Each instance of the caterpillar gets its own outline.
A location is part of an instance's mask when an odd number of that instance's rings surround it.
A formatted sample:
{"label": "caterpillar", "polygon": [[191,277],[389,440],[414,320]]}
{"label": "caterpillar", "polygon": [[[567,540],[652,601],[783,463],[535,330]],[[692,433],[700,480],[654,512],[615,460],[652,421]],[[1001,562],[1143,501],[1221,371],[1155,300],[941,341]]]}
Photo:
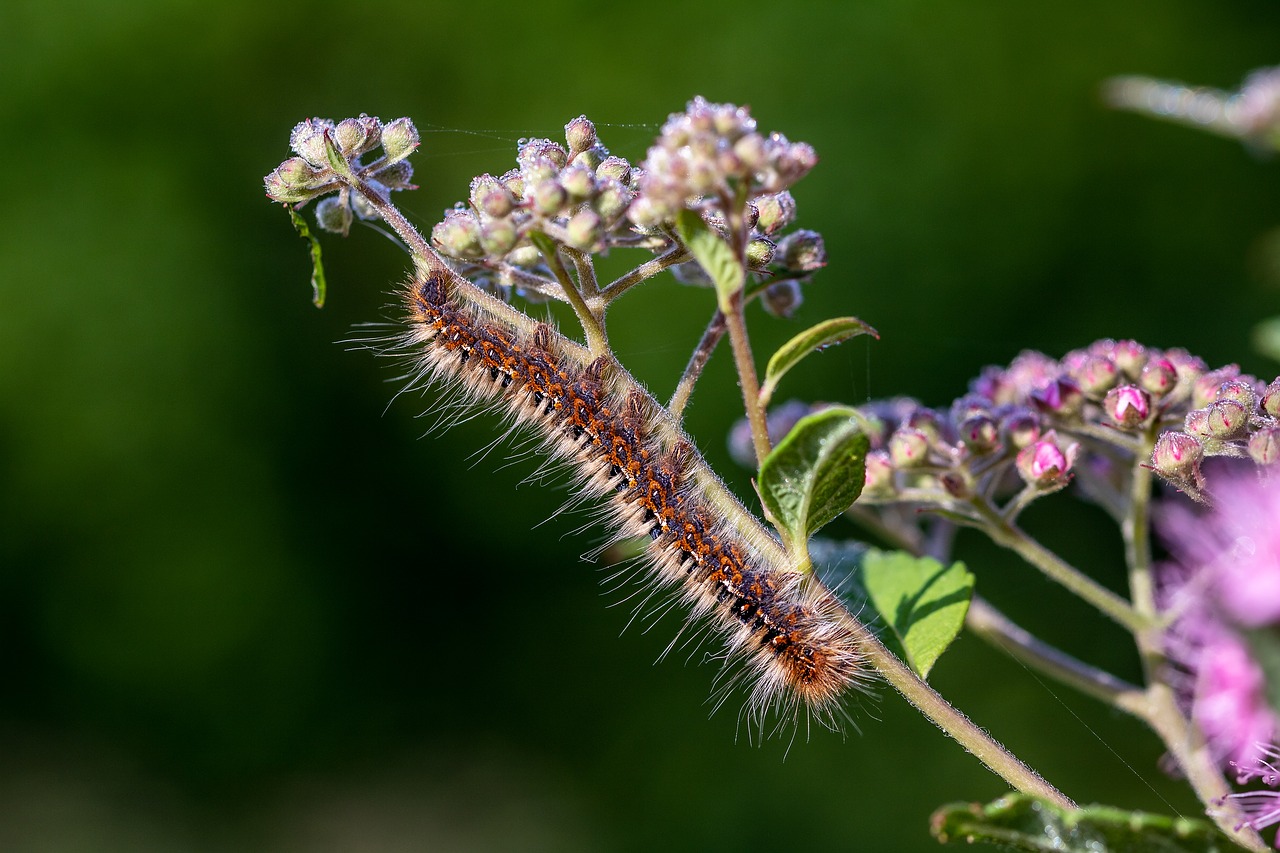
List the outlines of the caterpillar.
{"label": "caterpillar", "polygon": [[501,412],[512,427],[535,431],[545,454],[573,469],[583,494],[603,498],[606,518],[618,535],[647,538],[643,559],[656,592],[666,592],[687,608],[687,624],[719,637],[726,673],[715,708],[742,684],[748,693],[741,715],[761,733],[771,712],[776,712],[779,725],[798,722],[803,712],[832,730],[847,716],[840,699],[851,688],[865,688],[869,672],[847,625],[847,612],[834,593],[813,575],[792,570],[780,542],[726,489],[673,418],[612,357],[593,357],[588,349],[483,291],[442,264],[421,264],[403,292],[408,325],[392,349],[410,358],[410,388],[438,384],[457,392],[465,405],[491,406]]}

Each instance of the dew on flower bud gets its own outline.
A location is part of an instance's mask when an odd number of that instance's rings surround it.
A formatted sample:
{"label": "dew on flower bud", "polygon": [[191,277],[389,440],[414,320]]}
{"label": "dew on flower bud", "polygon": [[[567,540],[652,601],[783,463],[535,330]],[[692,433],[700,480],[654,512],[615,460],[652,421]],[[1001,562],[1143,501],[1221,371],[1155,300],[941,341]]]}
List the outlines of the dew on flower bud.
{"label": "dew on flower bud", "polygon": [[1242,405],[1234,400],[1223,400],[1211,404],[1208,408],[1207,426],[1210,435],[1214,438],[1222,440],[1231,439],[1239,436],[1246,428],[1248,424],[1248,413]]}
{"label": "dew on flower bud", "polygon": [[1216,401],[1233,400],[1238,403],[1248,412],[1252,412],[1256,407],[1258,400],[1258,395],[1251,381],[1244,377],[1223,382],[1219,387],[1216,396]]}
{"label": "dew on flower bud", "polygon": [[295,126],[291,133],[290,142],[291,149],[309,164],[319,169],[329,168],[328,156],[326,151],[325,130],[332,130],[334,126],[332,121],[320,118],[309,118]]}
{"label": "dew on flower bud", "polygon": [[999,446],[999,429],[994,419],[985,413],[973,413],[959,425],[959,432],[960,440],[973,452],[978,454],[987,453]]}
{"label": "dew on flower bud", "polygon": [[478,258],[484,256],[480,243],[479,224],[474,215],[468,211],[460,210],[451,210],[446,212],[445,217],[441,222],[435,225],[432,231],[432,240],[445,254],[459,258]]}
{"label": "dew on flower bud", "polygon": [[1280,417],[1280,378],[1277,378],[1268,384],[1261,397],[1259,404],[1261,411],[1265,414],[1271,417]]}
{"label": "dew on flower bud", "polygon": [[1071,380],[1065,377],[1061,377],[1052,381],[1030,395],[1031,403],[1040,411],[1061,418],[1075,417],[1081,410],[1084,403],[1084,397],[1078,386]]}
{"label": "dew on flower bud", "polygon": [[570,155],[575,155],[596,145],[598,141],[597,132],[595,126],[584,114],[565,124],[565,135]]}
{"label": "dew on flower bud", "polygon": [[1202,443],[1189,433],[1170,430],[1161,434],[1157,440],[1153,450],[1151,462],[1153,469],[1159,474],[1175,482],[1186,482],[1199,478],[1199,463],[1204,454]]}
{"label": "dew on flower bud", "polygon": [[1271,426],[1259,429],[1250,437],[1247,446],[1248,453],[1255,463],[1266,466],[1273,465],[1280,461],[1280,427]]}
{"label": "dew on flower bud", "polygon": [[527,192],[527,197],[535,211],[545,216],[554,216],[562,211],[569,201],[569,194],[557,179],[551,178],[546,178],[533,185]]}
{"label": "dew on flower bud", "polygon": [[515,245],[518,239],[518,234],[515,224],[508,218],[493,218],[480,225],[479,242],[485,254],[492,257],[500,257],[510,251]]}
{"label": "dew on flower bud", "polygon": [[333,138],[343,155],[349,158],[358,156],[375,146],[365,147],[369,134],[367,125],[352,117],[338,122],[333,131]]}
{"label": "dew on flower bud", "polygon": [[413,171],[412,164],[407,160],[402,160],[378,170],[374,175],[377,180],[390,189],[398,190],[415,189],[411,182]]}
{"label": "dew on flower bud", "polygon": [[553,172],[565,167],[568,161],[568,152],[559,144],[550,139],[534,139],[524,140],[520,143],[517,155],[517,161],[523,171],[527,174],[530,169],[538,169],[543,168],[543,163],[550,167]]}
{"label": "dew on flower bud", "polygon": [[420,136],[412,121],[405,116],[394,120],[383,127],[381,137],[385,157],[388,164],[400,161],[410,155],[418,146],[420,142]]}
{"label": "dew on flower bud", "polygon": [[598,193],[591,204],[608,227],[615,225],[625,214],[633,199],[633,193],[620,181],[610,178],[600,178],[598,182]]}
{"label": "dew on flower bud", "polygon": [[1123,340],[1115,342],[1111,357],[1124,376],[1131,380],[1137,380],[1148,360],[1148,352],[1146,347],[1133,340]]}
{"label": "dew on flower bud", "polygon": [[614,179],[625,185],[630,181],[632,169],[627,159],[611,155],[601,162],[596,171],[598,177],[605,179]]}
{"label": "dew on flower bud", "polygon": [[1104,399],[1103,406],[1105,412],[1115,426],[1126,429],[1134,429],[1145,423],[1150,414],[1150,398],[1146,392],[1136,386],[1130,385],[1121,385],[1110,390]]}
{"label": "dew on flower bud", "polygon": [[1189,411],[1184,418],[1184,424],[1183,428],[1186,433],[1201,439],[1211,438],[1211,431],[1209,425],[1209,409],[1206,407]]}
{"label": "dew on flower bud", "polygon": [[1071,375],[1081,390],[1090,397],[1097,398],[1114,386],[1117,379],[1118,369],[1114,362],[1109,358],[1101,356],[1087,356],[1082,362],[1077,369],[1072,371]]}
{"label": "dew on flower bud", "polygon": [[558,180],[573,202],[577,202],[591,197],[597,192],[597,181],[595,172],[585,166],[575,164],[567,167],[559,173]]}
{"label": "dew on flower bud", "polygon": [[1139,378],[1140,387],[1156,398],[1161,398],[1173,391],[1178,382],[1178,373],[1173,363],[1165,358],[1152,358],[1142,369]]}

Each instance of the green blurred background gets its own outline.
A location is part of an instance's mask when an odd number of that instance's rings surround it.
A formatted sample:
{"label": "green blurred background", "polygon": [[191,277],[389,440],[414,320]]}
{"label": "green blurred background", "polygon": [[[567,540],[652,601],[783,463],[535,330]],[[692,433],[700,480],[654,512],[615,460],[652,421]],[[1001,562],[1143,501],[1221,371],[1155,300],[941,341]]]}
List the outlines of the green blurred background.
{"label": "green blurred background", "polygon": [[[639,161],[661,121],[695,95],[750,104],[762,126],[814,144],[823,162],[797,189],[802,226],[823,231],[831,258],[793,322],[753,317],[761,352],[826,315],[857,313],[883,334],[822,355],[790,376],[781,396],[852,401],[907,392],[941,405],[983,367],[1034,346],[1056,355],[1101,336],[1134,337],[1273,376],[1276,366],[1249,351],[1248,328],[1280,307],[1275,271],[1277,165],[1233,143],[1101,108],[1097,88],[1110,74],[1144,73],[1233,88],[1251,68],[1279,62],[1280,8],[1271,2],[1113,4],[863,2],[798,4],[348,3],[7,2],[0,6],[0,111],[5,171],[0,243],[0,849],[52,851],[731,850],[931,850],[926,816],[944,801],[994,798],[1004,787],[887,691],[854,711],[862,732],[750,746],[737,737],[734,709],[706,717],[715,669],[678,658],[652,665],[676,624],[621,633],[629,612],[600,590],[601,570],[580,560],[600,534],[572,535],[582,519],[551,518],[565,494],[520,483],[537,463],[467,458],[494,437],[491,418],[422,440],[430,399],[396,399],[393,366],[341,344],[357,323],[384,320],[406,258],[370,228],[326,241],[331,301],[321,312],[310,306],[306,246],[263,195],[260,178],[286,156],[290,127],[305,116],[411,115],[426,132],[415,162],[421,190],[400,200],[424,228],[465,193],[470,175],[510,168],[518,136],[558,136],[565,121],[586,112],[614,152]],[[978,641],[963,637],[935,669],[933,683],[1074,798],[1158,811],[1194,812],[1195,803],[1157,768],[1160,748],[1137,724],[1033,676]],[[1086,659],[1135,677],[1133,653],[1119,632],[1004,555],[967,538],[960,546],[989,598]],[[660,397],[668,395],[710,310],[708,293],[659,280],[618,304],[610,325],[625,358]],[[1034,530],[1111,585],[1120,585],[1119,540],[1095,511],[1059,496],[1030,514]],[[738,393],[722,352],[697,392],[689,423],[712,463],[747,491],[723,448]]]}

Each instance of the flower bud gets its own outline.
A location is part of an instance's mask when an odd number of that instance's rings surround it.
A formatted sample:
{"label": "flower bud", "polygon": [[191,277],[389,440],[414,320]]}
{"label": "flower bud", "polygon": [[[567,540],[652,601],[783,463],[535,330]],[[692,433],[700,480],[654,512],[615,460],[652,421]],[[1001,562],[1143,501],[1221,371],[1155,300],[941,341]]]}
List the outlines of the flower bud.
{"label": "flower bud", "polygon": [[594,173],[610,155],[607,148],[597,144],[573,156],[570,161],[570,165],[574,165],[588,169]]}
{"label": "flower bud", "polygon": [[1039,488],[1047,488],[1065,484],[1073,459],[1074,444],[1065,452],[1058,446],[1055,434],[1051,430],[1044,437],[1019,451],[1015,463],[1018,473],[1027,484]]}
{"label": "flower bud", "polygon": [[919,430],[910,428],[903,428],[896,431],[889,440],[888,451],[893,467],[900,469],[906,469],[919,466],[926,462],[930,443],[929,438],[925,433]]}
{"label": "flower bud", "polygon": [[826,265],[827,259],[823,238],[818,232],[807,230],[798,230],[788,235],[779,242],[775,258],[786,270],[794,272],[810,272],[821,268]]}
{"label": "flower bud", "polygon": [[315,213],[318,226],[325,231],[336,233],[346,236],[353,220],[351,208],[336,196],[329,196],[318,203]]}
{"label": "flower bud", "polygon": [[630,164],[625,158],[610,156],[601,162],[596,171],[599,178],[611,178],[620,182],[625,185],[630,182],[632,170]]}
{"label": "flower bud", "polygon": [[584,166],[573,164],[561,171],[558,177],[560,183],[573,201],[577,202],[594,196],[597,190],[596,176],[594,171]]}
{"label": "flower bud", "polygon": [[1072,418],[1083,409],[1084,399],[1083,394],[1073,381],[1065,377],[1060,377],[1050,382],[1030,395],[1031,403],[1040,411],[1064,419]]}
{"label": "flower bud", "polygon": [[291,157],[264,178],[264,187],[269,198],[282,203],[300,203],[311,199],[332,188],[326,184],[326,177],[331,177],[332,173],[325,173],[312,167],[301,157]]}
{"label": "flower bud", "polygon": [[776,253],[776,245],[767,238],[758,236],[749,241],[746,251],[746,260],[749,268],[759,270],[767,268]]}
{"label": "flower bud", "polygon": [[408,157],[418,146],[420,142],[420,136],[412,121],[406,117],[402,117],[391,122],[382,129],[381,139],[385,157],[388,164],[395,163]]}
{"label": "flower bud", "polygon": [[567,242],[573,247],[583,251],[594,251],[603,236],[603,229],[600,217],[594,210],[584,207],[572,216],[566,225]]}
{"label": "flower bud", "polygon": [[478,258],[484,256],[479,239],[479,224],[474,215],[468,211],[458,210],[451,210],[446,212],[444,219],[432,229],[432,239],[444,254],[459,258]]}
{"label": "flower bud", "polygon": [[599,213],[607,228],[612,228],[625,214],[633,198],[633,192],[619,181],[611,178],[598,178],[598,187],[599,191],[592,203],[593,208]]}
{"label": "flower bud", "polygon": [[1211,404],[1208,408],[1207,424],[1210,435],[1214,438],[1225,440],[1237,437],[1248,427],[1248,413],[1241,404],[1233,400],[1224,400]]}
{"label": "flower bud", "polygon": [[515,245],[518,239],[518,234],[515,224],[508,218],[493,218],[483,223],[480,227],[479,239],[481,247],[486,255],[492,257],[500,257],[508,253]]}
{"label": "flower bud", "polygon": [[349,118],[338,122],[333,131],[333,139],[344,156],[353,158],[374,148],[379,143],[376,137],[380,135],[380,127],[374,129],[379,132],[375,134],[372,144],[368,144],[371,133],[371,128],[366,122],[353,118]]}
{"label": "flower bud", "polygon": [[562,146],[548,139],[528,139],[519,141],[517,160],[522,170],[528,167],[538,167],[541,161],[548,161],[555,171],[564,168],[568,161],[568,154]]}
{"label": "flower bud", "polygon": [[499,182],[510,192],[515,199],[519,200],[523,200],[525,192],[525,183],[523,173],[517,169],[512,169],[505,173],[499,178]]}
{"label": "flower bud", "polygon": [[[526,243],[511,250],[506,257],[507,262],[515,266],[527,269],[532,269],[538,266],[542,261],[542,256],[540,252],[535,246]],[[545,301],[540,294],[531,294],[525,298],[532,300],[537,299]]]}
{"label": "flower bud", "polygon": [[1202,374],[1194,381],[1191,405],[1195,408],[1201,408],[1216,400],[1219,389],[1224,382],[1236,378],[1239,374],[1239,368],[1234,364]]}
{"label": "flower bud", "polygon": [[1259,465],[1267,466],[1276,464],[1280,459],[1280,427],[1265,427],[1255,432],[1249,439],[1247,447],[1249,456]]}
{"label": "flower bud", "polygon": [[1174,431],[1166,431],[1159,436],[1153,450],[1151,462],[1153,470],[1164,477],[1176,482],[1188,482],[1199,478],[1199,462],[1203,455],[1203,447],[1195,437],[1184,432]]}
{"label": "flower bud", "polygon": [[1280,417],[1280,378],[1277,378],[1267,385],[1259,403],[1259,406],[1262,412],[1271,417]]}
{"label": "flower bud", "polygon": [[1080,389],[1088,396],[1096,399],[1114,386],[1117,379],[1118,370],[1114,362],[1109,358],[1098,356],[1087,356],[1077,369],[1072,371],[1071,375]]}
{"label": "flower bud", "polygon": [[942,418],[936,411],[920,405],[916,405],[902,418],[902,426],[920,432],[925,435],[931,444],[940,442],[942,434]]}
{"label": "flower bud", "polygon": [[981,454],[989,452],[999,446],[999,429],[994,419],[985,413],[975,413],[966,418],[959,426],[959,439],[975,454]]}
{"label": "flower bud", "polygon": [[411,182],[413,171],[412,164],[407,160],[402,160],[378,170],[374,176],[377,180],[390,189],[400,190],[417,189]]}
{"label": "flower bud", "polygon": [[548,178],[538,182],[527,192],[527,198],[532,202],[533,210],[545,216],[554,216],[562,211],[567,204],[569,197],[567,192],[555,178]]}
{"label": "flower bud", "polygon": [[786,280],[767,287],[762,295],[762,304],[766,311],[777,317],[790,318],[803,302],[803,295],[799,283],[794,280]]}
{"label": "flower bud", "polygon": [[1150,398],[1146,392],[1134,385],[1121,385],[1109,391],[1104,399],[1103,408],[1114,425],[1124,429],[1134,429],[1145,423],[1150,414]]}
{"label": "flower bud", "polygon": [[1238,403],[1248,412],[1254,411],[1258,401],[1258,395],[1251,382],[1242,378],[1225,381],[1219,387],[1216,397],[1216,401],[1233,400]]}
{"label": "flower bud", "polygon": [[867,455],[865,461],[865,477],[863,494],[869,497],[886,497],[892,495],[894,491],[894,468],[889,453],[884,450],[872,450]]}
{"label": "flower bud", "polygon": [[319,169],[329,168],[328,154],[326,150],[325,131],[334,129],[332,121],[320,118],[309,118],[295,126],[290,137],[290,148],[309,164]]}
{"label": "flower bud", "polygon": [[1206,407],[1189,411],[1185,416],[1183,428],[1186,433],[1200,439],[1206,439],[1212,436],[1208,423],[1210,410]]}
{"label": "flower bud", "polygon": [[1161,398],[1173,391],[1178,381],[1178,373],[1173,363],[1164,358],[1152,358],[1142,369],[1139,379],[1139,386],[1155,398]]}
{"label": "flower bud", "polygon": [[575,155],[596,145],[598,141],[597,132],[594,124],[583,115],[570,121],[565,127],[565,135],[570,155]]}
{"label": "flower bud", "polygon": [[1116,365],[1126,378],[1130,380],[1137,380],[1148,360],[1148,353],[1147,348],[1133,340],[1123,340],[1115,343],[1112,353],[1112,358]]}
{"label": "flower bud", "polygon": [[1011,447],[1020,450],[1032,444],[1040,438],[1041,430],[1039,418],[1029,410],[1019,409],[1008,414],[1003,418],[1002,429],[1007,441]]}
{"label": "flower bud", "polygon": [[757,218],[756,227],[766,235],[771,235],[787,227],[794,221],[796,213],[796,203],[790,192],[782,192],[762,195],[756,198],[753,203],[757,210]]}

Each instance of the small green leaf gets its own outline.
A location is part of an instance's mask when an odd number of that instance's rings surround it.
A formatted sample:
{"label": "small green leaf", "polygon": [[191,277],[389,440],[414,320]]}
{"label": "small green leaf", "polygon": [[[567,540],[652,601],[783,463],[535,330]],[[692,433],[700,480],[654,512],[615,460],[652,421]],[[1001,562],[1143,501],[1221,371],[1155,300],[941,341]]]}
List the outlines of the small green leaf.
{"label": "small green leaf", "polygon": [[958,803],[942,807],[931,817],[931,833],[942,843],[962,842],[970,844],[980,841],[1033,853],[1212,853],[1227,853],[1240,849],[1208,822],[1187,818],[1175,818],[1094,805],[1075,810],[1064,810],[1052,804],[1024,794],[1009,794],[987,805]]}
{"label": "small green leaf", "polygon": [[898,640],[908,665],[924,679],[933,665],[962,629],[973,591],[974,577],[960,561],[946,566],[931,558],[917,558],[905,552],[886,552],[871,549],[862,560],[861,578],[872,605]]}
{"label": "small green leaf", "polygon": [[745,271],[741,262],[727,242],[706,224],[698,213],[684,208],[677,217],[677,230],[682,241],[712,280],[717,293],[719,308],[727,313],[731,309],[730,299],[742,290],[745,280]]}
{"label": "small green leaf", "polygon": [[847,509],[859,495],[864,484],[866,455],[869,448],[869,439],[862,431],[850,408],[834,407],[803,417],[762,463],[759,473],[759,489],[765,509],[779,526],[793,549],[803,547],[811,535]]}
{"label": "small green leaf", "polygon": [[291,206],[287,205],[293,225],[300,235],[309,241],[311,258],[313,267],[311,282],[313,290],[313,304],[318,308],[323,307],[325,301],[327,287],[322,258],[321,246],[316,238],[311,232],[301,215]]}
{"label": "small green leaf", "polygon": [[781,377],[809,354],[843,342],[858,335],[869,334],[878,338],[878,333],[871,327],[857,318],[843,317],[828,320],[818,324],[795,336],[776,351],[767,364],[764,382],[760,392],[761,405],[767,405]]}

